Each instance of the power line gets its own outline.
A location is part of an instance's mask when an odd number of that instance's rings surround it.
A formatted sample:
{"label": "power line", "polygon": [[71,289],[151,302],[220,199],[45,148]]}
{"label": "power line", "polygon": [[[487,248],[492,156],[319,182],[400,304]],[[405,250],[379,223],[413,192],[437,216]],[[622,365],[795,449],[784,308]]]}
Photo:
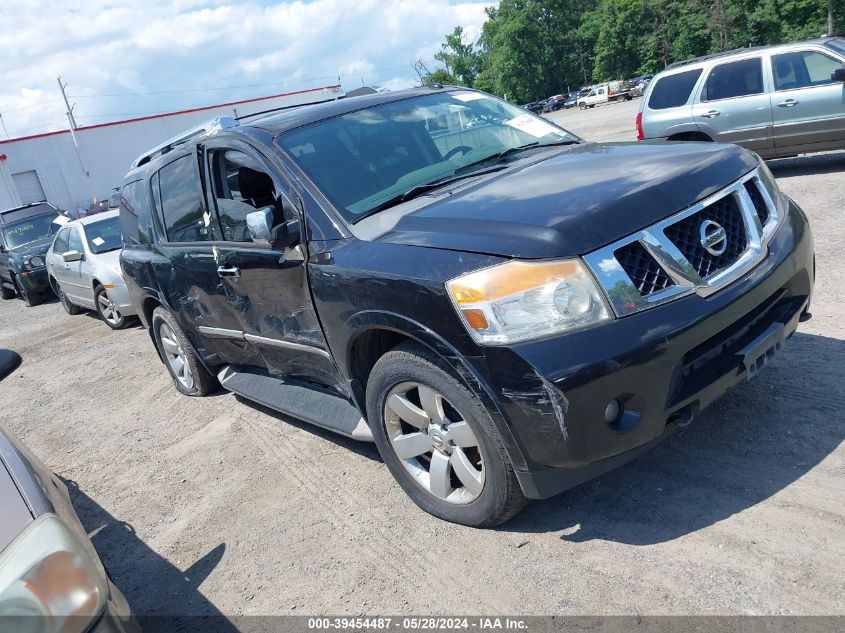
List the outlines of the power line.
{"label": "power line", "polygon": [[38,103],[20,106],[13,108],[2,108],[3,112],[11,112],[23,110],[38,107],[49,104],[61,101],[62,100],[57,98]]}

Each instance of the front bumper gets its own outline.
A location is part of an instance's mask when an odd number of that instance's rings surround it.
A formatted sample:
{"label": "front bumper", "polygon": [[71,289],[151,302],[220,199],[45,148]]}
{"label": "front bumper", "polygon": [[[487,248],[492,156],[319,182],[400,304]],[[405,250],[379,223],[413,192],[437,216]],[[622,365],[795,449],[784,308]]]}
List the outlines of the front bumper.
{"label": "front bumper", "polygon": [[[803,212],[791,201],[787,217],[770,243],[767,258],[735,282],[709,297],[691,295],[586,331],[505,348],[490,348],[476,362],[478,373],[486,377],[510,426],[526,467],[516,471],[525,494],[531,498],[546,498],[619,466],[656,444],[757,369],[746,369],[749,343],[771,340],[767,333],[782,328],[781,342],[792,335],[810,302],[814,281],[814,253],[811,233]],[[613,398],[624,404],[624,414],[609,424],[605,419],[605,408]]]}
{"label": "front bumper", "polygon": [[31,270],[21,272],[18,276],[18,280],[24,287],[27,292],[39,294],[52,292],[52,288],[49,282],[48,272],[46,267],[42,267]]}

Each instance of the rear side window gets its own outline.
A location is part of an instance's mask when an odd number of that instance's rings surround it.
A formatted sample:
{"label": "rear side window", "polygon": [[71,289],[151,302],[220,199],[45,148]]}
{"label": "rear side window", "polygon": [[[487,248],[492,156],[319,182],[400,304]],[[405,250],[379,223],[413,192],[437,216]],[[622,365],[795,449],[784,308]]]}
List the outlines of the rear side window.
{"label": "rear side window", "polygon": [[762,58],[752,58],[718,65],[713,68],[708,77],[701,97],[702,101],[711,101],[760,94],[764,93],[762,70]]}
{"label": "rear side window", "polygon": [[695,85],[702,73],[702,69],[696,69],[658,78],[649,98],[648,107],[655,110],[677,107],[686,104]]}
{"label": "rear side window", "polygon": [[173,242],[194,242],[210,240],[210,217],[205,211],[201,195],[196,167],[196,160],[191,154],[175,160],[159,170],[159,186],[163,221],[168,241]]}
{"label": "rear side window", "polygon": [[151,223],[149,199],[143,180],[137,180],[126,184],[121,188],[119,201],[121,234],[124,242],[127,246],[137,245],[149,245],[151,237],[149,233]]}
{"label": "rear side window", "polygon": [[775,87],[778,91],[832,84],[831,75],[834,70],[844,68],[842,63],[824,54],[814,51],[800,51],[772,56],[772,65]]}

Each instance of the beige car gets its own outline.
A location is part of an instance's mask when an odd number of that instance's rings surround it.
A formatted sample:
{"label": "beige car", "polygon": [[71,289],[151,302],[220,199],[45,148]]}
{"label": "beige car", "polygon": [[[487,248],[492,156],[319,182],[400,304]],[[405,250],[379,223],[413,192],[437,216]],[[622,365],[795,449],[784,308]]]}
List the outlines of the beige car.
{"label": "beige car", "polygon": [[712,141],[736,143],[756,152],[765,158],[783,157],[804,153],[845,148],[845,38],[822,38],[814,40],[771,47],[744,49],[708,56],[674,64],[656,76],[645,93],[637,119],[638,138],[695,141]]}

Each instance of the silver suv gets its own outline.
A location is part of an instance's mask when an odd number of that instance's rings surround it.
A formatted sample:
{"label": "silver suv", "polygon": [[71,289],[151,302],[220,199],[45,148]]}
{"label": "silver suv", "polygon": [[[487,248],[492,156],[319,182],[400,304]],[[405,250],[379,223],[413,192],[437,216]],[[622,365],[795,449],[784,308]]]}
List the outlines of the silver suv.
{"label": "silver suv", "polygon": [[802,153],[845,148],[845,38],[823,38],[814,40],[771,47],[747,48],[672,64],[652,81],[642,101],[637,119],[638,139],[698,140],[736,143],[756,152],[765,158],[783,157]]}

